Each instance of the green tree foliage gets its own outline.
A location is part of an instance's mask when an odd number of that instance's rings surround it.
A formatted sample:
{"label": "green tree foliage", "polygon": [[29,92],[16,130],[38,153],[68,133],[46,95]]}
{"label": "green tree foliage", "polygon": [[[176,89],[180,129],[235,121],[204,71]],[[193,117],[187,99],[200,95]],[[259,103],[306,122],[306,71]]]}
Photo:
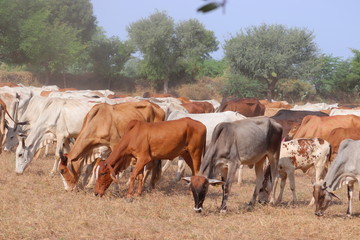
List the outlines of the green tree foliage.
{"label": "green tree foliage", "polygon": [[219,77],[224,75],[227,67],[227,64],[224,59],[220,60],[210,59],[206,59],[203,63],[201,67],[201,69],[198,74],[199,77],[205,76],[210,77]]}
{"label": "green tree foliage", "polygon": [[241,74],[232,73],[228,73],[227,80],[223,91],[223,95],[228,96],[235,96],[241,98],[260,97],[265,89],[265,87],[263,83],[255,79],[250,79],[245,76]]}
{"label": "green tree foliage", "polygon": [[174,20],[164,12],[156,12],[147,18],[131,23],[127,30],[129,34],[130,40],[141,54],[142,58],[140,65],[141,72],[149,79],[153,81],[153,87],[160,83],[163,83],[164,92],[168,92],[168,86],[171,76],[175,75],[179,72],[184,70],[191,74],[196,74],[199,70],[199,63],[208,58],[210,52],[217,50],[217,44],[213,32],[206,30],[203,25],[196,20],[188,20],[175,25]]}
{"label": "green tree foliage", "polygon": [[62,1],[50,0],[0,0],[0,60],[7,63],[26,64],[38,72],[46,71],[48,78],[50,73],[64,73],[83,56],[83,53],[87,43],[93,34],[96,26],[94,17],[92,11],[92,6],[89,0],[66,0]]}
{"label": "green tree foliage", "polygon": [[[56,72],[65,74],[67,66],[75,63],[83,50],[85,46],[81,44],[77,37],[78,31],[71,27],[63,23],[58,22],[50,25],[47,20],[50,12],[46,10],[39,10],[27,19],[20,28],[20,36],[22,40],[20,44],[19,49],[23,51],[25,55],[29,60],[29,65],[38,71],[43,71],[49,74]],[[48,75],[46,83],[48,83],[49,77]]]}
{"label": "green tree foliage", "polygon": [[253,26],[245,29],[229,40],[225,44],[225,56],[230,65],[231,69],[234,73],[240,73],[250,78],[261,81],[267,85],[267,99],[272,99],[274,95],[274,91],[277,83],[280,79],[292,78],[294,76],[299,75],[302,64],[313,61],[315,59],[317,48],[313,40],[314,38],[313,33],[305,29],[293,28],[287,28],[282,25],[269,25],[263,24],[258,27]]}
{"label": "green tree foliage", "polygon": [[111,87],[111,83],[114,77],[119,76],[124,67],[125,63],[131,58],[131,54],[134,52],[134,48],[127,42],[122,42],[118,37],[112,37],[108,38],[99,39],[93,42],[90,52],[90,57],[92,61],[93,67],[93,71],[98,77],[102,79],[107,80],[109,90]]}
{"label": "green tree foliage", "polygon": [[349,75],[348,76],[348,84],[349,82],[348,88],[355,92],[358,96],[359,98],[360,94],[360,51],[355,49],[351,49],[354,54],[355,55],[351,61],[351,70]]}

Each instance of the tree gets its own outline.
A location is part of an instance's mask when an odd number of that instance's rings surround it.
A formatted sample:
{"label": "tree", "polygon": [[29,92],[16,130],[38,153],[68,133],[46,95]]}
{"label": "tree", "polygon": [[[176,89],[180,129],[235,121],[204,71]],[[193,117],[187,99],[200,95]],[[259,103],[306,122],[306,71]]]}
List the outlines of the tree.
{"label": "tree", "polygon": [[50,74],[57,72],[63,74],[64,85],[66,85],[65,76],[65,72],[67,67],[75,62],[85,48],[77,38],[78,31],[71,27],[63,23],[58,22],[50,25],[47,20],[50,12],[46,10],[40,10],[27,19],[20,28],[20,36],[22,40],[20,44],[19,49],[23,51],[25,55],[29,60],[28,65],[37,71],[46,73],[46,79],[45,84],[49,83]]}
{"label": "tree", "polygon": [[127,42],[122,42],[119,38],[115,37],[99,39],[94,41],[90,51],[90,56],[92,60],[93,66],[93,72],[100,78],[107,80],[109,89],[111,88],[111,84],[114,77],[121,74],[125,64],[131,57],[131,55],[134,51],[132,46]]}
{"label": "tree", "polygon": [[[32,67],[39,66],[43,67],[43,64],[33,64],[33,60],[45,62],[49,58],[44,54],[40,54],[40,48],[48,48],[50,52],[59,51],[55,56],[60,56],[65,47],[68,46],[72,48],[64,52],[64,54],[72,53],[74,49],[79,47],[79,43],[84,44],[91,39],[96,27],[95,21],[96,19],[93,15],[91,2],[88,0],[66,0],[62,1],[52,0],[0,0],[0,60],[7,63],[26,64],[32,65]],[[51,41],[56,41],[58,45],[54,46],[46,42],[46,37],[50,37]],[[60,41],[70,41],[70,43],[61,43],[62,47],[59,48]],[[36,59],[44,55],[45,59]],[[62,63],[69,60],[63,58]],[[46,44],[43,46],[38,46],[37,44]],[[42,24],[39,27],[36,23]],[[30,46],[30,44],[35,44],[34,46]],[[36,54],[33,56],[29,55]]]}
{"label": "tree", "polygon": [[353,90],[355,93],[356,91],[359,98],[360,86],[360,51],[355,49],[351,49],[354,54],[355,55],[351,61],[351,66],[350,73],[347,78],[349,83],[348,88]]}
{"label": "tree", "polygon": [[299,74],[299,70],[303,64],[314,60],[318,49],[313,41],[314,38],[313,33],[305,29],[293,28],[287,28],[282,25],[269,25],[263,24],[258,27],[249,27],[239,33],[234,37],[226,41],[225,46],[225,56],[230,65],[231,72],[242,74],[249,78],[259,80],[267,85],[267,99],[270,100],[273,98],[276,85],[279,79],[289,79]]}
{"label": "tree", "polygon": [[156,85],[160,82],[163,83],[164,92],[168,92],[168,86],[171,76],[182,69],[184,69],[191,74],[195,74],[199,71],[198,67],[200,63],[209,57],[209,53],[216,50],[218,44],[214,36],[213,32],[205,29],[203,25],[196,20],[191,19],[180,23],[175,26],[173,19],[164,12],[156,12],[147,18],[130,24],[127,30],[131,41],[142,56],[142,60],[140,65],[142,73]]}

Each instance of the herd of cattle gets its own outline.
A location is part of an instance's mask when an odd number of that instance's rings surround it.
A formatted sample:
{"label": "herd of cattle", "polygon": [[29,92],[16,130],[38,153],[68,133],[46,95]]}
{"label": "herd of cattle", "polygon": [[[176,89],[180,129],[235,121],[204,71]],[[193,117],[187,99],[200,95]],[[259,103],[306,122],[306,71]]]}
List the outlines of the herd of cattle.
{"label": "herd of cattle", "polygon": [[[201,213],[209,185],[222,185],[223,193],[221,212],[226,212],[229,193],[237,172],[241,182],[241,170],[244,165],[255,167],[256,179],[255,191],[248,205],[253,206],[257,200],[262,203],[270,202],[275,204],[281,202],[286,180],[289,177],[294,203],[296,199],[294,170],[299,169],[305,172],[314,166],[315,170],[315,181],[311,203],[316,205],[315,215],[322,216],[335,194],[333,192],[346,183],[348,190],[348,216],[352,213],[351,202],[354,183],[360,180],[360,108],[356,106],[333,104],[309,104],[293,106],[287,103],[253,99],[225,99],[220,103],[215,100],[194,101],[187,98],[146,93],[141,97],[119,96],[108,90],[90,90],[60,89],[55,86],[34,87],[0,82],[0,150],[9,151],[16,150],[15,173],[22,174],[32,161],[38,158],[42,149],[52,144],[56,144],[54,165],[51,174],[59,172],[66,191],[78,188],[94,188],[95,194],[102,196],[111,183],[118,183],[120,176],[129,166],[133,167],[129,180],[127,198],[130,200],[134,194],[140,195],[146,178],[151,173],[151,188],[169,165],[169,161],[179,157],[176,179],[188,182],[193,194],[195,211]],[[191,169],[192,177],[184,177],[185,164]],[[275,196],[278,179],[281,180],[279,196]],[[134,192],[135,179],[138,183],[136,192]],[[162,168],[161,160],[168,160]]]}

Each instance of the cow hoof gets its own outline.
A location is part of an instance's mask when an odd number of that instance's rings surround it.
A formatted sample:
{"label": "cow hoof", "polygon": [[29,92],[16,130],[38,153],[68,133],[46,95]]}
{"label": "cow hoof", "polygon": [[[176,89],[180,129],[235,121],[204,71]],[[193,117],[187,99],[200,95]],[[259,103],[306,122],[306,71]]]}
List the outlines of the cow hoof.
{"label": "cow hoof", "polygon": [[129,197],[126,199],[126,202],[130,203],[133,202],[133,198]]}
{"label": "cow hoof", "polygon": [[176,174],[175,181],[177,182],[181,180],[181,174],[177,172]]}
{"label": "cow hoof", "polygon": [[220,212],[222,214],[226,214],[227,213],[227,209],[221,209]]}

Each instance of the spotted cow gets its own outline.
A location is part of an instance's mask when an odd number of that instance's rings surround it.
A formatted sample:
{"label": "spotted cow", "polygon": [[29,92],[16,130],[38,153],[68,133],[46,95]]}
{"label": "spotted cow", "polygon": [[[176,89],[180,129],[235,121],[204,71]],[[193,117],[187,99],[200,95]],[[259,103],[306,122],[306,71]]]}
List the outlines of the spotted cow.
{"label": "spotted cow", "polygon": [[[330,144],[326,141],[322,139],[318,138],[305,138],[301,139],[296,139],[286,142],[282,142],[281,146],[278,169],[279,167],[279,176],[281,180],[280,191],[278,198],[276,203],[280,203],[282,200],[283,193],[286,182],[287,177],[289,177],[290,184],[290,188],[292,192],[293,198],[292,203],[296,203],[295,182],[295,169],[301,169],[305,174],[313,165],[315,168],[315,181],[318,183],[324,174],[324,171],[329,161],[330,149]],[[275,198],[275,193],[278,179],[277,177],[275,184],[272,202],[274,202]],[[270,179],[267,175],[271,172],[266,171],[265,180]],[[310,204],[311,206],[316,199],[312,198]]]}

